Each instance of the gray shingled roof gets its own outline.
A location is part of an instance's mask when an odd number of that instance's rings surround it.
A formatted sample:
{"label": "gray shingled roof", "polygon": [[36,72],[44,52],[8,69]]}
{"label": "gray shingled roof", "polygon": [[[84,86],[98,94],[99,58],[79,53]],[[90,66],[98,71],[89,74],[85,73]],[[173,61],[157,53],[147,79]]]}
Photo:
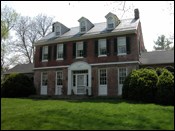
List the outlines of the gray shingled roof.
{"label": "gray shingled roof", "polygon": [[160,51],[146,52],[142,53],[140,59],[139,59],[142,65],[157,64],[163,64],[170,63],[174,63],[174,50],[171,50],[167,51]]}
{"label": "gray shingled roof", "polygon": [[34,64],[32,63],[28,63],[30,64],[21,64],[17,65],[11,69],[10,69],[3,74],[17,73],[33,73]]}
{"label": "gray shingled roof", "polygon": [[46,36],[40,39],[36,44],[43,42],[47,42],[49,43],[55,41],[62,40],[66,40],[70,38],[78,38],[82,37],[98,35],[108,33],[115,33],[120,32],[131,31],[136,30],[139,22],[139,19],[133,19],[135,18],[130,19],[126,19],[120,20],[121,22],[114,30],[110,31],[106,30],[107,24],[106,22],[98,23],[93,23],[94,25],[94,27],[93,27],[88,31],[84,34],[80,34],[79,30],[79,26],[70,28],[70,30],[64,34],[58,37],[55,37],[55,36],[54,32],[52,32]]}

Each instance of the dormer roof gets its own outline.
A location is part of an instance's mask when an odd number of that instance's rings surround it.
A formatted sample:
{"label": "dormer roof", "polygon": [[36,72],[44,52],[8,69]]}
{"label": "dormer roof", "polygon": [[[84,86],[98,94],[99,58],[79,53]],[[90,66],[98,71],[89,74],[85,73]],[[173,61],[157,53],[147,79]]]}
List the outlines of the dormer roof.
{"label": "dormer roof", "polygon": [[[55,32],[55,35],[58,36],[62,35],[68,31],[70,30],[70,29],[66,27],[66,26],[59,22],[54,22],[52,25],[52,32]],[[59,27],[59,32],[58,30],[59,34],[57,34],[57,32],[56,28]]]}
{"label": "dormer roof", "polygon": [[[107,30],[111,30],[118,26],[120,22],[119,18],[114,14],[110,12],[104,17],[107,19],[107,26],[106,24]],[[113,18],[111,19],[109,21],[109,18]],[[112,23],[111,21],[112,19]],[[110,23],[109,24],[109,22],[110,22]],[[111,26],[111,24],[112,24],[112,25]]]}
{"label": "dormer roof", "polygon": [[[84,17],[81,17],[78,21],[80,24],[79,23],[80,33],[85,33],[91,29],[91,28],[95,26],[86,18]],[[84,25],[85,23],[85,27],[81,27],[82,26],[81,22],[85,22]],[[83,28],[83,30],[81,29]]]}
{"label": "dormer roof", "polygon": [[[80,32],[80,26],[70,28],[66,28],[67,30],[64,34],[62,31],[62,35],[58,36],[60,37],[55,36],[55,32],[52,32],[45,36],[35,43],[35,45],[41,45],[53,43],[64,42],[81,40],[86,39],[95,38],[99,38],[107,36],[120,35],[137,33],[137,29],[140,22],[140,19],[131,18],[129,19],[125,19],[119,20],[117,16],[114,14],[110,12],[105,16],[106,20],[107,18],[106,22],[97,23],[93,23],[93,24],[86,18],[85,17],[81,17],[78,21],[79,22],[85,21],[83,22],[83,26],[85,25],[84,23],[86,23],[86,28],[87,26],[86,32]],[[114,22],[114,28],[112,29],[108,29],[107,26],[109,19],[111,16],[115,23]],[[64,25],[59,22],[55,22],[59,24],[57,25],[63,25],[60,27],[64,27]]]}

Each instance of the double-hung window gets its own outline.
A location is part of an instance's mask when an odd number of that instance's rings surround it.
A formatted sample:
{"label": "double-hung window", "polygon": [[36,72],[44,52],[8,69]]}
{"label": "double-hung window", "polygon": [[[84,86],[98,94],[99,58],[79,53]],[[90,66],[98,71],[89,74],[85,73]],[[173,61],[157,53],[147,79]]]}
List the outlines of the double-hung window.
{"label": "double-hung window", "polygon": [[107,20],[108,26],[107,24],[108,29],[113,29],[114,27],[114,21],[112,17],[109,17]]}
{"label": "double-hung window", "polygon": [[106,39],[99,39],[98,42],[98,55],[101,56],[106,56],[107,52],[106,45]]}
{"label": "double-hung window", "polygon": [[127,69],[125,68],[119,68],[119,84],[123,84],[125,79],[127,75]]}
{"label": "double-hung window", "polygon": [[107,85],[107,70],[105,69],[100,69],[99,72],[99,77],[100,79],[99,78],[100,85]]}
{"label": "double-hung window", "polygon": [[118,48],[118,55],[126,55],[126,37],[119,37],[117,38]]}
{"label": "double-hung window", "polygon": [[80,24],[80,31],[82,32],[86,32],[86,28],[85,21],[82,21]]}
{"label": "double-hung window", "polygon": [[60,33],[60,26],[56,26],[55,29],[56,27],[55,31],[56,29],[56,35],[58,35],[59,37]]}
{"label": "double-hung window", "polygon": [[83,42],[77,42],[76,45],[76,57],[81,57],[79,58],[83,57],[84,52],[83,51]]}
{"label": "double-hung window", "polygon": [[42,61],[48,61],[48,46],[43,46],[42,51]]}
{"label": "double-hung window", "polygon": [[61,71],[57,71],[57,86],[63,85],[63,72]]}
{"label": "double-hung window", "polygon": [[57,60],[62,60],[63,58],[63,44],[57,44]]}
{"label": "double-hung window", "polygon": [[43,72],[42,75],[42,86],[47,86],[47,83],[48,79],[47,72]]}

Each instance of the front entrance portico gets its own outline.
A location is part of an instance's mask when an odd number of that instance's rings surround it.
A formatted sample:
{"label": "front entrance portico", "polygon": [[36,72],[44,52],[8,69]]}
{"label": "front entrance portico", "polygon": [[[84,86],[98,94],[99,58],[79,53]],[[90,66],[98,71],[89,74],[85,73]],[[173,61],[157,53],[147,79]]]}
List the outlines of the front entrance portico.
{"label": "front entrance portico", "polygon": [[68,95],[71,95],[73,90],[73,92],[74,94],[79,95],[86,95],[86,94],[88,90],[88,95],[91,95],[91,67],[88,63],[84,62],[80,61],[82,62],[76,62],[70,65],[70,67],[68,69]]}

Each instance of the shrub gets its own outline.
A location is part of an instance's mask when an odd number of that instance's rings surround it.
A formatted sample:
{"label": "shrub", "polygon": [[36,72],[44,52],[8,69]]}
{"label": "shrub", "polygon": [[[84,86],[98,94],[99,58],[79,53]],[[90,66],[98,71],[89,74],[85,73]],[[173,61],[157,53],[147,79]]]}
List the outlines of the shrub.
{"label": "shrub", "polygon": [[148,69],[137,69],[139,70],[135,70],[130,73],[125,80],[124,85],[123,83],[122,97],[126,99],[133,100],[141,101],[146,102],[154,102],[154,98],[156,89],[156,85],[158,81],[158,77],[155,71],[156,70]]}
{"label": "shrub", "polygon": [[160,104],[173,105],[174,103],[174,77],[171,72],[170,72],[166,69],[162,69],[162,73],[160,74],[159,79],[157,86],[156,98],[156,102]]}
{"label": "shrub", "polygon": [[1,89],[1,96],[4,97],[27,97],[32,94],[35,94],[35,90],[36,91],[34,87],[33,82],[29,77],[23,74],[13,74],[15,73],[11,74],[4,79],[1,86],[2,86]]}

